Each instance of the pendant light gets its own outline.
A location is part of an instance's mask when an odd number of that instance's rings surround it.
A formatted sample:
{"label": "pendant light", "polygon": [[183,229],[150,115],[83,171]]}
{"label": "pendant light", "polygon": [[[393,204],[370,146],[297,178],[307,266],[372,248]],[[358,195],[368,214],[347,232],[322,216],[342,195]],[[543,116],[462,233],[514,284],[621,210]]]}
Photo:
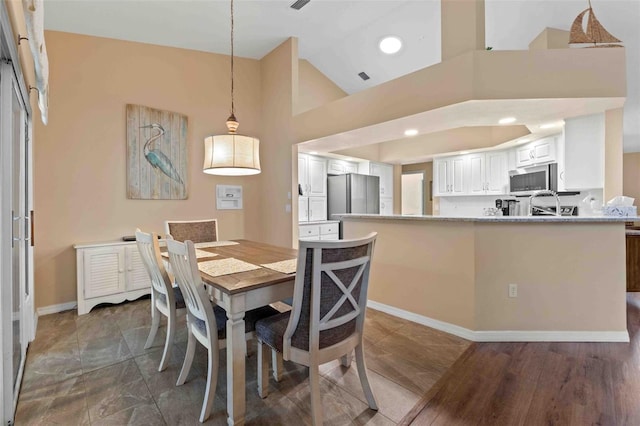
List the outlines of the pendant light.
{"label": "pendant light", "polygon": [[254,175],[261,173],[259,158],[259,139],[237,134],[238,122],[235,116],[234,99],[234,25],[233,0],[231,0],[231,114],[227,120],[228,134],[208,136],[204,139],[205,150],[203,172],[208,174],[230,176]]}

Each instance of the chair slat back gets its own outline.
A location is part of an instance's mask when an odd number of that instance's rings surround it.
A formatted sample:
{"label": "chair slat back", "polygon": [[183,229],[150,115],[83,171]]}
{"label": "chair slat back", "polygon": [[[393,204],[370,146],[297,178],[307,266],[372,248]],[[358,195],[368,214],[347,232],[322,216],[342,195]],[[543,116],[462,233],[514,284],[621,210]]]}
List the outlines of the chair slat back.
{"label": "chair slat back", "polygon": [[205,220],[183,221],[165,221],[165,229],[166,233],[171,235],[175,240],[184,242],[185,241],[190,240],[195,243],[211,242],[218,241],[218,232],[217,219],[207,219]]}
{"label": "chair slat back", "polygon": [[207,325],[207,331],[210,339],[214,334],[217,339],[217,333],[211,333],[209,323],[215,325],[215,318],[213,312],[213,308],[200,278],[200,274],[198,268],[194,245],[192,241],[181,242],[170,239],[166,240],[171,268],[176,278],[176,281],[182,292],[188,310],[188,314],[200,320],[204,321]]}
{"label": "chair slat back", "polygon": [[294,347],[304,350],[320,349],[337,343],[362,330],[366,305],[371,260],[377,234],[372,233],[363,238],[350,240],[326,241],[299,241],[298,265],[294,290],[293,308],[290,321],[284,336],[284,346],[286,352],[288,347]]}
{"label": "chair slat back", "polygon": [[152,286],[155,291],[166,296],[168,303],[172,303],[174,297],[172,287],[171,279],[164,267],[161,255],[157,234],[153,233],[145,233],[138,229],[135,234],[137,247],[146,270],[151,280]]}

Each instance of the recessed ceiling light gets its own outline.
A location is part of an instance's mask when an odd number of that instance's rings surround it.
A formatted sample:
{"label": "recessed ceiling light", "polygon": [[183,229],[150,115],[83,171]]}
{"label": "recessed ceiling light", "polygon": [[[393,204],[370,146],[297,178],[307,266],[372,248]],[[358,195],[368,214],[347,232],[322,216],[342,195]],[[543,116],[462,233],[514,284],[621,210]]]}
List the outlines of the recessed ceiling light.
{"label": "recessed ceiling light", "polygon": [[414,136],[418,134],[418,130],[414,129],[407,129],[409,130],[405,130],[404,135],[407,136]]}
{"label": "recessed ceiling light", "polygon": [[394,54],[401,50],[402,46],[402,42],[401,39],[395,36],[389,36],[382,39],[379,44],[379,47],[382,52],[386,54]]}
{"label": "recessed ceiling light", "polygon": [[315,155],[319,153],[316,151],[311,151],[310,154]]}
{"label": "recessed ceiling light", "polygon": [[547,129],[557,127],[561,124],[559,123],[545,123],[547,124],[540,125],[540,129]]}
{"label": "recessed ceiling light", "polygon": [[460,151],[459,154],[463,155],[466,154],[467,154],[471,151]]}
{"label": "recessed ceiling light", "polygon": [[499,120],[499,124],[510,124],[515,122],[516,120],[516,118],[514,117],[506,117]]}

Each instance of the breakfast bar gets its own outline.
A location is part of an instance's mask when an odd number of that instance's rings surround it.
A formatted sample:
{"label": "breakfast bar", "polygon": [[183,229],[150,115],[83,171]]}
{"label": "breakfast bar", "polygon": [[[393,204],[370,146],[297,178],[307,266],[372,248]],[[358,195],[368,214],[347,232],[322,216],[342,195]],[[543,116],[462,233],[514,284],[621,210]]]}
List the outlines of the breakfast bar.
{"label": "breakfast bar", "polygon": [[635,217],[569,217],[545,216],[467,217],[376,215],[339,215],[345,239],[375,231],[379,233],[373,261],[368,306],[476,341],[628,341],[626,318],[625,222],[639,220]]}

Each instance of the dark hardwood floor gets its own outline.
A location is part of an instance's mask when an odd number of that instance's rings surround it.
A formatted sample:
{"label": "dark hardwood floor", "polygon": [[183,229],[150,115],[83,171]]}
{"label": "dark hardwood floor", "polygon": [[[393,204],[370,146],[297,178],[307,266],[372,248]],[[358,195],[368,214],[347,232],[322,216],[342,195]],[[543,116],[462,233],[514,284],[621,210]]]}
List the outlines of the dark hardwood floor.
{"label": "dark hardwood floor", "polygon": [[624,343],[474,343],[465,352],[405,417],[400,425],[631,425],[640,425],[640,293],[627,293],[627,321],[631,342]]}

